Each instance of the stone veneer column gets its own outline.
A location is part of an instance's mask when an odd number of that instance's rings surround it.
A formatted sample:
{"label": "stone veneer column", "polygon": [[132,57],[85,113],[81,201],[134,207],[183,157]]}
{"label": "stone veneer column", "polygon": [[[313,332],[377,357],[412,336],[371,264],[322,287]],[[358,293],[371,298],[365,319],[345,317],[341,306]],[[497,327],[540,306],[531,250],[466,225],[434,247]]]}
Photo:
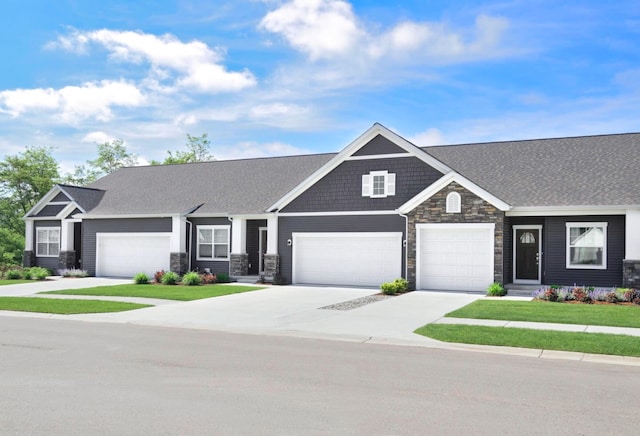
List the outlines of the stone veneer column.
{"label": "stone veneer column", "polygon": [[171,252],[170,255],[170,271],[177,273],[177,274],[182,275],[187,272],[188,268],[188,258],[187,253],[181,252]]}
{"label": "stone veneer column", "polygon": [[27,268],[35,266],[35,254],[33,251],[27,250],[23,252],[23,267]]}
{"label": "stone veneer column", "polygon": [[75,251],[60,251],[58,259],[58,268],[62,270],[67,269],[71,269],[75,267],[76,253]]}
{"label": "stone veneer column", "polygon": [[279,273],[279,254],[264,254],[264,274],[265,278],[269,278],[272,279],[276,277]]}
{"label": "stone veneer column", "polygon": [[623,271],[622,286],[630,288],[640,289],[640,260],[623,260]]}
{"label": "stone veneer column", "polygon": [[248,260],[249,256],[245,253],[241,254],[235,254],[231,253],[230,256],[230,274],[233,276],[244,276],[248,275],[248,267],[249,263]]}
{"label": "stone veneer column", "polygon": [[[416,224],[431,223],[494,223],[494,281],[503,284],[504,280],[503,273],[503,250],[504,212],[472,193],[456,182],[452,183],[418,206],[408,214],[408,229],[407,242],[408,246],[407,261],[408,280],[411,290],[416,288],[416,253],[417,245]],[[461,197],[461,213],[446,213],[446,196],[453,191],[458,192]]]}

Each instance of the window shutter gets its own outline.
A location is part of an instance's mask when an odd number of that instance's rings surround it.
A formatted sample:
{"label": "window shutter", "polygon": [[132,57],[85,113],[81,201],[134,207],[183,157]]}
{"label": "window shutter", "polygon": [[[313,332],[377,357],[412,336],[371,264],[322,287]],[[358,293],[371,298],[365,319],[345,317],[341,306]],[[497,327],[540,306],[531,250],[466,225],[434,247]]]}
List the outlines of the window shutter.
{"label": "window shutter", "polygon": [[394,173],[389,173],[386,179],[387,183],[387,187],[386,192],[387,196],[391,196],[395,195],[395,188],[396,174]]}
{"label": "window shutter", "polygon": [[366,174],[362,176],[362,196],[366,197],[370,197],[371,193],[371,179],[370,175]]}

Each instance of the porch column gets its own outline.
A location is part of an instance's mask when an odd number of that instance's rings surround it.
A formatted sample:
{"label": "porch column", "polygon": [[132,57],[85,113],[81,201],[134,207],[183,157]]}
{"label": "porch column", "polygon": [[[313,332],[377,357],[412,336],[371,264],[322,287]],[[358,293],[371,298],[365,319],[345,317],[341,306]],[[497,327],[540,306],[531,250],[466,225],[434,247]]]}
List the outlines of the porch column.
{"label": "porch column", "polygon": [[188,268],[188,259],[186,251],[186,219],[182,216],[172,216],[172,230],[170,242],[170,270],[179,274],[184,274]]}
{"label": "porch column", "polygon": [[623,263],[623,273],[622,282],[624,287],[640,288],[640,210],[627,210],[625,217],[625,257]]}
{"label": "porch column", "polygon": [[60,248],[58,260],[58,269],[66,269],[73,268],[75,265],[76,254],[74,250],[74,221],[63,220],[61,221],[60,242]]}
{"label": "porch column", "polygon": [[23,267],[31,267],[35,265],[35,258],[34,235],[34,224],[33,220],[25,220],[25,245],[23,255]]}
{"label": "porch column", "polygon": [[267,218],[267,250],[264,256],[264,274],[266,278],[274,279],[279,273],[278,235],[278,215],[273,215]]}
{"label": "porch column", "polygon": [[248,256],[246,248],[247,220],[244,218],[234,217],[232,221],[231,232],[231,243],[230,266],[230,274],[233,276],[243,276],[248,275]]}

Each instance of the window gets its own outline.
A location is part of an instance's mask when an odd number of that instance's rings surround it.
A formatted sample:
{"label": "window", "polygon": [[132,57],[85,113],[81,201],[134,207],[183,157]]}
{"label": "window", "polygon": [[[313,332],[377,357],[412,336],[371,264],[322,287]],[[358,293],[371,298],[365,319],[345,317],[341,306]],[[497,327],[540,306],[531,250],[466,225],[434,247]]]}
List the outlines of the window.
{"label": "window", "polygon": [[228,260],[229,256],[229,226],[197,226],[197,260]]}
{"label": "window", "polygon": [[597,223],[567,223],[567,268],[598,269],[606,269],[607,223]]}
{"label": "window", "polygon": [[36,234],[36,256],[41,257],[56,257],[59,255],[60,233],[60,227],[38,227]]}
{"label": "window", "polygon": [[395,195],[395,181],[396,175],[387,171],[373,171],[362,176],[362,196],[373,198],[382,198]]}
{"label": "window", "polygon": [[446,213],[461,213],[461,197],[459,193],[455,192],[450,192],[446,198]]}

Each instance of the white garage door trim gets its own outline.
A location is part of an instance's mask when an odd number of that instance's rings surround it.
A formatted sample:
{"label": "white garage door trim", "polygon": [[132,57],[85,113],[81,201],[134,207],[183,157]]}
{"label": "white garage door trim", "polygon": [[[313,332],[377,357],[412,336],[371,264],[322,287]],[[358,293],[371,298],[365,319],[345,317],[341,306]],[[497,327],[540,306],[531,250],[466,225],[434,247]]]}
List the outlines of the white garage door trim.
{"label": "white garage door trim", "polygon": [[[332,239],[336,241],[340,241],[340,239],[368,239],[373,238],[390,240],[389,249],[390,258],[385,260],[385,267],[389,273],[383,274],[385,279],[377,278],[372,274],[363,272],[358,274],[357,268],[366,264],[358,262],[356,265],[356,270],[351,273],[347,274],[348,278],[342,283],[335,283],[335,280],[327,280],[326,284],[356,286],[378,286],[384,281],[388,281],[402,276],[402,252],[403,254],[402,242],[403,232],[300,232],[292,233],[292,283],[301,283],[300,270],[298,264],[301,260],[300,249],[300,241],[306,238],[325,239]],[[314,281],[304,283],[312,283],[323,284],[322,280]],[[367,275],[371,277],[368,280],[362,277]],[[360,259],[361,262],[367,262],[364,259]]]}
{"label": "white garage door trim", "polygon": [[[170,270],[170,259],[171,233],[161,232],[154,232],[120,233],[98,232],[96,236],[96,276],[104,276],[108,274],[111,276],[132,276],[139,272],[145,272],[148,274],[152,274],[156,271],[163,269]],[[144,265],[144,261],[139,268],[136,266],[136,271],[131,274],[133,270],[115,274],[112,274],[103,264],[106,260],[101,257],[101,243],[108,239],[122,239],[132,240],[141,238],[148,239],[153,239],[153,241],[158,243],[154,249],[154,253],[157,257],[156,261],[151,265]],[[164,247],[158,252],[160,246]],[[140,260],[146,260],[144,257]]]}
{"label": "white garage door trim", "polygon": [[[487,249],[490,259],[483,274],[484,276],[483,280],[487,281],[487,286],[494,281],[495,243],[495,223],[426,223],[424,224],[416,224],[416,289],[426,289],[422,279],[423,258],[421,260],[422,246],[422,231],[426,229],[457,229],[461,230],[466,229],[486,230],[489,235],[487,242],[488,246]],[[478,288],[472,290],[482,290]],[[468,289],[459,289],[462,290],[470,290]]]}

